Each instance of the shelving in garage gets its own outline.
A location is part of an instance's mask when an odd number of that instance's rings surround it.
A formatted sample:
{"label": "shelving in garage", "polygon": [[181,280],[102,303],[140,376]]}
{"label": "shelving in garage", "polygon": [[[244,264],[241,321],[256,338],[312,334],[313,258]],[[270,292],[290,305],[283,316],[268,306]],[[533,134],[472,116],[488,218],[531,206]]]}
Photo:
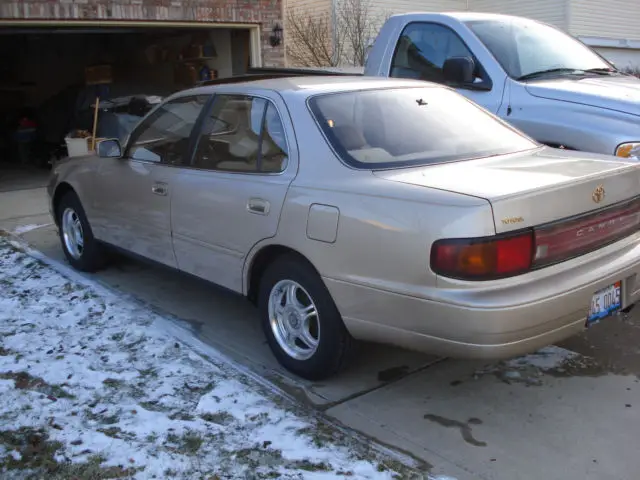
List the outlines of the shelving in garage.
{"label": "shelving in garage", "polygon": [[[259,31],[256,25],[190,24],[137,23],[117,22],[107,23],[47,22],[16,22],[9,24],[3,23],[0,29],[0,55],[3,59],[0,69],[0,177],[3,169],[20,167],[20,157],[15,134],[19,119],[26,117],[36,122],[37,140],[31,145],[28,164],[45,168],[52,155],[64,155],[64,137],[72,128],[87,128],[87,114],[99,93],[101,99],[135,95],[164,97],[178,90],[189,87],[199,80],[202,68],[206,66],[218,78],[244,73],[249,66],[260,66]],[[113,77],[107,85],[88,85],[86,79],[87,67],[106,66]]]}

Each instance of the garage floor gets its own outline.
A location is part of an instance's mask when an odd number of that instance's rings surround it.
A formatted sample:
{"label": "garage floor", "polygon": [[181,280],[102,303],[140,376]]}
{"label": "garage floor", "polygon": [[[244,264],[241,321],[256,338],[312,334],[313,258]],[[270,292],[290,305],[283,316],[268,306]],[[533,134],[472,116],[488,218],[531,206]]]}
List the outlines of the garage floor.
{"label": "garage floor", "polygon": [[[640,429],[640,385],[637,375],[640,356],[640,318],[637,310],[625,319],[612,319],[566,344],[575,350],[591,352],[595,360],[555,347],[518,361],[493,365],[449,360],[373,345],[364,345],[357,363],[342,376],[323,383],[309,383],[292,377],[279,368],[266,346],[253,309],[246,301],[198,280],[129,260],[122,260],[94,278],[189,323],[195,335],[254,370],[303,401],[325,411],[328,415],[393,447],[410,453],[432,466],[431,472],[462,479],[599,479],[636,479],[640,466],[637,450],[637,433]],[[54,260],[64,261],[46,206],[45,190],[37,188],[0,193],[0,229],[17,232],[29,244]]]}
{"label": "garage floor", "polygon": [[49,175],[49,171],[45,169],[37,168],[15,166],[10,164],[4,164],[0,163],[0,193],[3,192],[38,188],[46,186]]}

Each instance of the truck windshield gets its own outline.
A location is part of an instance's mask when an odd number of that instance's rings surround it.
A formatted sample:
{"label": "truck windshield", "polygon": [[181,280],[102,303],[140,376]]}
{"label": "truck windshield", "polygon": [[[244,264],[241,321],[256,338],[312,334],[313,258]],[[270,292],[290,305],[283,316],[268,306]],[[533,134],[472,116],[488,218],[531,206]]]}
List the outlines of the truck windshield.
{"label": "truck windshield", "polygon": [[572,74],[586,71],[599,72],[614,71],[613,67],[590,49],[576,39],[553,27],[527,19],[515,19],[501,20],[489,20],[469,21],[465,23],[488,49],[502,66],[510,77],[518,79],[548,72]]}
{"label": "truck windshield", "polygon": [[309,106],[317,122],[333,149],[344,162],[356,168],[369,169],[381,169],[434,164],[513,153],[538,148],[537,144],[454,91],[441,87],[413,87],[364,90],[316,95],[309,100]]}

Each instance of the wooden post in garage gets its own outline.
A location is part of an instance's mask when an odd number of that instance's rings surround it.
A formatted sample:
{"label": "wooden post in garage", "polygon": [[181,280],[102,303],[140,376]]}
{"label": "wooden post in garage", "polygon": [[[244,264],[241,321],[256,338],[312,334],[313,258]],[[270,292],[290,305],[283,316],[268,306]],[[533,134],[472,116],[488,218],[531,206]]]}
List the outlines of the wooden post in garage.
{"label": "wooden post in garage", "polygon": [[95,151],[97,141],[96,137],[97,133],[100,99],[101,97],[100,92],[101,90],[108,91],[106,85],[111,84],[113,80],[112,75],[112,70],[110,65],[99,65],[97,66],[87,67],[85,70],[85,80],[87,86],[96,86],[97,94],[94,109],[93,126],[90,150]]}
{"label": "wooden post in garage", "polygon": [[91,151],[95,151],[96,145],[96,138],[98,119],[98,114],[100,101],[100,97],[98,96],[97,95],[96,99],[94,111],[93,127],[92,131],[91,150]]}

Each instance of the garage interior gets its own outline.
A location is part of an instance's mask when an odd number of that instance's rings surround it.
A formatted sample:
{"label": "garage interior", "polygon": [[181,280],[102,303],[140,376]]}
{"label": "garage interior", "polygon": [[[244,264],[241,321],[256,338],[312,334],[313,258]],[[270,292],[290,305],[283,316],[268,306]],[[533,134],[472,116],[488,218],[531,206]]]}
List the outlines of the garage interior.
{"label": "garage interior", "polygon": [[[123,138],[138,119],[163,97],[209,78],[222,78],[243,73],[259,62],[252,44],[256,26],[230,27],[222,24],[202,27],[160,25],[156,26],[48,25],[29,26],[17,24],[0,27],[0,122],[0,192],[10,187],[21,188],[15,182],[41,182],[52,162],[69,154],[68,137],[86,137],[93,133],[96,98],[100,98],[96,137]],[[28,170],[30,179],[24,178]],[[36,188],[39,184],[23,188]]]}

